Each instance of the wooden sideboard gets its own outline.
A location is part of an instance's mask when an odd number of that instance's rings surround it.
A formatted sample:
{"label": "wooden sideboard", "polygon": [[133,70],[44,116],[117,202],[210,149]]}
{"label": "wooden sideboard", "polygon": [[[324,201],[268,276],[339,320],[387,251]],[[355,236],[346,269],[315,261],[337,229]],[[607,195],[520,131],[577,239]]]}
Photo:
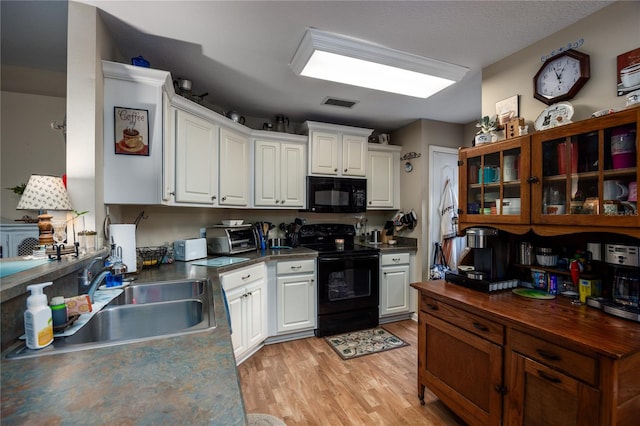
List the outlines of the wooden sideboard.
{"label": "wooden sideboard", "polygon": [[486,294],[443,281],[430,281],[411,285],[420,292],[418,351],[418,393],[423,404],[425,386],[470,425],[517,425],[528,424],[561,425],[636,425],[640,412],[640,324],[610,316],[585,305],[574,306],[569,299],[560,296],[550,301],[525,298],[508,291],[492,294]]}

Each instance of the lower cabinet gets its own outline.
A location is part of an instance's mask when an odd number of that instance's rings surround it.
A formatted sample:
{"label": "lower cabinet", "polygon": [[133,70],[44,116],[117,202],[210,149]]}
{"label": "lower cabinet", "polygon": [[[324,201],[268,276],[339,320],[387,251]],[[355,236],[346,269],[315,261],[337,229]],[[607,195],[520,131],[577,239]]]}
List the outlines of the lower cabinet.
{"label": "lower cabinet", "polygon": [[466,422],[472,425],[500,425],[502,418],[502,370],[503,358],[502,335],[503,331],[501,327],[423,295],[419,315],[419,344],[418,349],[419,399],[424,403],[425,385]]}
{"label": "lower cabinet", "polygon": [[220,275],[221,282],[226,294],[232,330],[231,336],[237,364],[241,362],[259,348],[267,336],[267,311],[266,278],[265,264],[261,263]]}
{"label": "lower cabinet", "polygon": [[380,317],[410,312],[410,299],[409,295],[410,289],[410,253],[394,253],[392,254],[382,254],[380,257],[380,288],[379,313]]}
{"label": "lower cabinet", "polygon": [[316,328],[316,304],[317,296],[315,259],[281,261],[276,264],[277,284],[277,333],[295,332]]}

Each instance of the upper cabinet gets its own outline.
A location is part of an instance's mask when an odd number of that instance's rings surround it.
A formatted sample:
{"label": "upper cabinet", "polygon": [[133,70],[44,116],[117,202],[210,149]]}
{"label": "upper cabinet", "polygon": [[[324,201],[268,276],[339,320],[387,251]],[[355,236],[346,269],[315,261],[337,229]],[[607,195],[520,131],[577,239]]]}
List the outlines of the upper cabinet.
{"label": "upper cabinet", "polygon": [[303,208],[305,204],[306,185],[306,152],[307,138],[303,136],[284,134],[272,132],[255,132],[254,145],[254,206],[272,208]]}
{"label": "upper cabinet", "polygon": [[250,167],[249,157],[250,145],[248,136],[239,132],[221,126],[220,133],[219,181],[220,197],[219,204],[222,206],[229,206],[244,207],[249,205],[249,195]]}
{"label": "upper cabinet", "polygon": [[368,151],[367,178],[367,209],[399,209],[400,178],[399,173],[400,155],[401,147],[389,145],[369,144]]}
{"label": "upper cabinet", "polygon": [[367,129],[308,121],[303,124],[309,135],[309,171],[311,175],[352,177],[365,177],[367,169],[367,144],[368,136],[372,133],[372,129]]}
{"label": "upper cabinet", "polygon": [[636,107],[602,117],[590,119],[535,133],[529,136],[467,149],[460,150],[460,217],[461,229],[475,225],[490,225],[521,234],[531,229],[541,235],[551,235],[585,231],[596,232],[616,232],[638,237],[640,233],[640,219],[637,208],[637,184],[639,176],[638,167],[640,153],[637,136],[640,125],[640,108]]}
{"label": "upper cabinet", "polygon": [[[163,94],[172,89],[172,81],[169,72],[111,62],[102,61],[104,80],[104,116],[103,152],[104,162],[104,203],[109,204],[159,204],[162,197],[163,187],[162,175],[163,167]],[[137,133],[139,140],[132,146],[124,143],[124,131],[129,126]],[[131,116],[130,123],[123,129],[122,122]]]}

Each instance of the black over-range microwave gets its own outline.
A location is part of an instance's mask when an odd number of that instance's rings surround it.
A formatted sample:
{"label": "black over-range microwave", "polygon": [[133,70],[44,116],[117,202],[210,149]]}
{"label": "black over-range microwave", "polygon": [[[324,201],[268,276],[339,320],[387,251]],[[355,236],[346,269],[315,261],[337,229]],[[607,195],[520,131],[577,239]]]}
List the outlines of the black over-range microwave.
{"label": "black over-range microwave", "polygon": [[367,184],[366,179],[352,178],[325,177],[307,176],[307,211],[322,213],[357,213],[366,211],[366,200],[367,196],[366,191]]}

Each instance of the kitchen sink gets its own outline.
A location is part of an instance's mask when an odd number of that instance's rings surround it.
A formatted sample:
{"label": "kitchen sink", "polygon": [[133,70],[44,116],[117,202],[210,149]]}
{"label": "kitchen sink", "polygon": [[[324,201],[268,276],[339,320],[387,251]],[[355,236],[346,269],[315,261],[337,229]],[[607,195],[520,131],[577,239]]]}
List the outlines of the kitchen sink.
{"label": "kitchen sink", "polygon": [[7,354],[6,358],[22,358],[82,350],[174,336],[209,330],[216,327],[212,290],[212,286],[209,280],[177,280],[135,284],[125,288],[122,294],[115,298],[101,310],[95,313],[84,326],[70,336],[55,338],[53,343],[45,348],[37,350],[28,349],[24,343]]}

